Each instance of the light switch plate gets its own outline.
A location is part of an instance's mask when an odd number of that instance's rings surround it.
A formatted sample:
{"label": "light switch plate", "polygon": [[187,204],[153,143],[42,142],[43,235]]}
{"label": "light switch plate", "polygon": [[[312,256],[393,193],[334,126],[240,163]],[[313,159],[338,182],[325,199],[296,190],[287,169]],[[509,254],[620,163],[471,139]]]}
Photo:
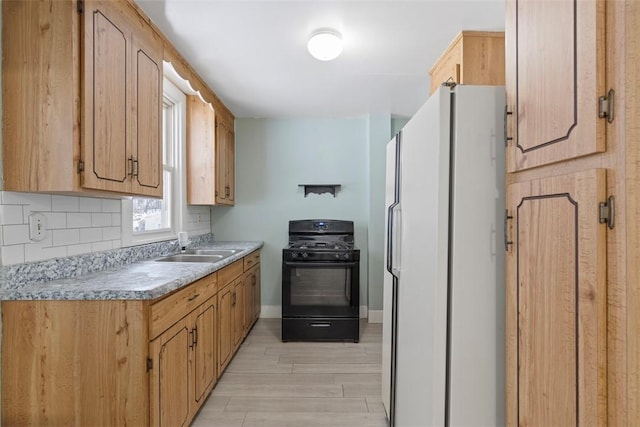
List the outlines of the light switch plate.
{"label": "light switch plate", "polygon": [[43,241],[46,237],[46,218],[44,214],[40,213],[32,213],[29,217],[29,234],[30,240],[35,241]]}

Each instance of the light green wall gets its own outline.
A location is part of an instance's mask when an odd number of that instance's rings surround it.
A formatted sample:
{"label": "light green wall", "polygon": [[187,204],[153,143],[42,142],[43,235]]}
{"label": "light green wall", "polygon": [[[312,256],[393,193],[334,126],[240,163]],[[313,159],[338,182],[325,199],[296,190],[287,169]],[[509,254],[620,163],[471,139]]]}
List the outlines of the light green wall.
{"label": "light green wall", "polygon": [[385,226],[384,222],[386,154],[386,144],[390,141],[391,127],[391,120],[389,115],[381,115],[369,116],[368,126],[369,188],[369,291],[368,305],[369,310],[382,310],[384,263],[384,236]]}
{"label": "light green wall", "polygon": [[392,118],[391,119],[391,131],[390,136],[392,137],[396,135],[406,124],[410,119],[411,118],[394,117]]}
{"label": "light green wall", "polygon": [[[321,218],[353,220],[355,224],[356,244],[361,249],[361,305],[366,305],[368,297],[368,229],[369,215],[368,190],[369,186],[368,167],[368,118],[346,119],[237,119],[235,127],[236,149],[236,205],[232,207],[212,207],[212,224],[216,240],[262,240],[265,244],[262,254],[262,305],[279,306],[281,302],[281,271],[282,249],[288,242],[288,221],[294,219]],[[342,184],[336,198],[328,194],[311,194],[306,197],[298,184]]]}

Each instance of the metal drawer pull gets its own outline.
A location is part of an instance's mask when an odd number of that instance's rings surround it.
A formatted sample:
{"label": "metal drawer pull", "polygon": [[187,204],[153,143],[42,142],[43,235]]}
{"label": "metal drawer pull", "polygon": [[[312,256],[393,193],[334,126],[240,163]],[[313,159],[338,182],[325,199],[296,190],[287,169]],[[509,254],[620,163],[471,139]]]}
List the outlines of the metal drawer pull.
{"label": "metal drawer pull", "polygon": [[310,326],[313,327],[330,327],[331,325],[331,323],[330,322],[327,322],[323,323],[310,323]]}
{"label": "metal drawer pull", "polygon": [[188,299],[188,301],[192,301],[199,297],[200,296],[199,292],[198,294],[196,294],[192,296]]}

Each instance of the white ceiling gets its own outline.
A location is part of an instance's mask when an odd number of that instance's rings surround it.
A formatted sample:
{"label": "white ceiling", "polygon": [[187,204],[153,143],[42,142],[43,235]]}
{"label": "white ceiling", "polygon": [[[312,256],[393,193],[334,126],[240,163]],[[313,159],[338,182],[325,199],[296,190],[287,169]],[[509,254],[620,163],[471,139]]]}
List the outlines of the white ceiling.
{"label": "white ceiling", "polygon": [[[459,30],[502,30],[504,26],[504,0],[393,1],[261,0],[248,1],[196,0],[137,0],[138,3],[237,117],[350,117],[371,114],[388,114],[410,118],[428,97],[429,79],[428,71]],[[310,33],[321,27],[333,27],[342,33],[345,47],[342,55],[334,61],[322,62],[311,57],[305,48]]]}

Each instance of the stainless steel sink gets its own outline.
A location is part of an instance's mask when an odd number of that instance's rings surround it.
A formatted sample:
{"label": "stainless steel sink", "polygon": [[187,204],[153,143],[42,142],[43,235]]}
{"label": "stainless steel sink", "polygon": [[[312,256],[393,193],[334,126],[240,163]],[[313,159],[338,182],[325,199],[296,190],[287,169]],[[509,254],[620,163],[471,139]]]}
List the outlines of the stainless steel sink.
{"label": "stainless steel sink", "polygon": [[226,257],[233,255],[241,251],[241,249],[192,249],[190,250],[185,250],[182,254],[201,255],[220,255]]}
{"label": "stainless steel sink", "polygon": [[176,254],[157,259],[156,261],[161,262],[190,262],[209,263],[213,263],[217,262],[226,257],[226,256],[218,254],[205,255],[203,254]]}

